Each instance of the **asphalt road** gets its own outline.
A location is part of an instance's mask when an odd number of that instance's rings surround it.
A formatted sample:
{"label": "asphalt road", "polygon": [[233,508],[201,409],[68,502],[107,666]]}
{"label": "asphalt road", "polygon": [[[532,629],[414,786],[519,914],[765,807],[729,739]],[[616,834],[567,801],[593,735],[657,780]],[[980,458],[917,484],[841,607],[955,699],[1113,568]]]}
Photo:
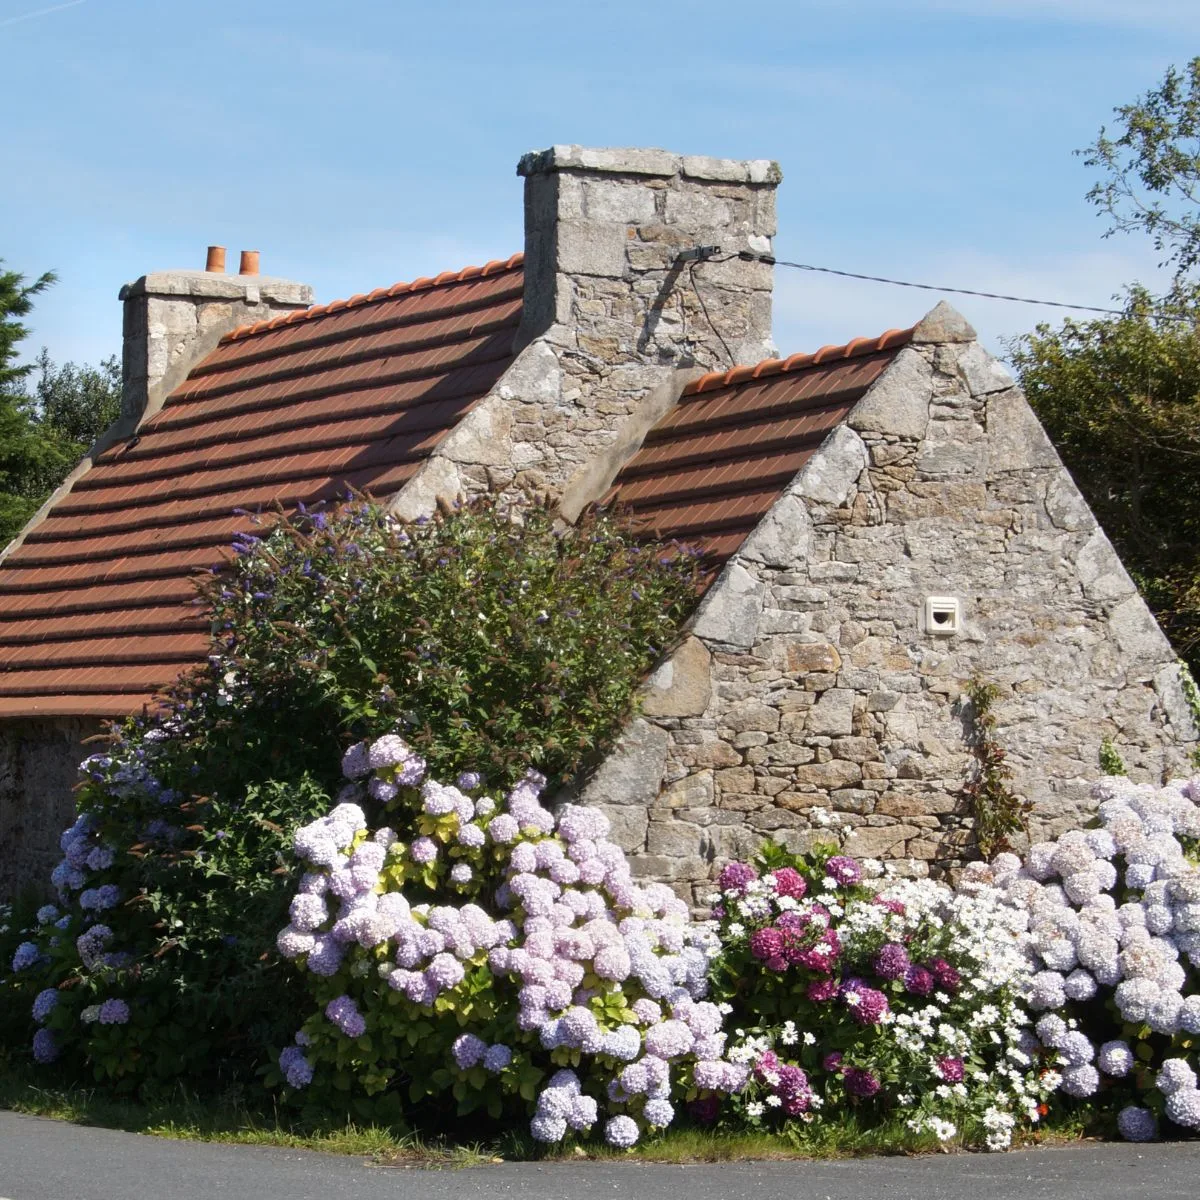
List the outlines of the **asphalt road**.
{"label": "asphalt road", "polygon": [[678,1166],[587,1162],[556,1164],[509,1163],[459,1170],[396,1169],[373,1166],[356,1159],[302,1151],[184,1142],[75,1125],[0,1112],[0,1200],[471,1200],[476,1197],[520,1197],[524,1200],[589,1200],[596,1197],[648,1200],[923,1200],[1151,1200],[1200,1197],[1200,1142],[1146,1146],[1121,1144],[1085,1145],[993,1155],[960,1155],[811,1162]]}

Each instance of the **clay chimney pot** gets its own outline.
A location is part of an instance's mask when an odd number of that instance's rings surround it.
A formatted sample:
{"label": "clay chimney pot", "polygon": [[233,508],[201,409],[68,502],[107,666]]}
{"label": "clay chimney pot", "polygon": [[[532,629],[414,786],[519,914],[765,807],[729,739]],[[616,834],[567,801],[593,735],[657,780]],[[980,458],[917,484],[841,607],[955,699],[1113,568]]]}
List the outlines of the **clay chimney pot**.
{"label": "clay chimney pot", "polygon": [[258,275],[260,272],[259,261],[260,256],[258,250],[244,250],[241,252],[239,272],[240,275]]}
{"label": "clay chimney pot", "polygon": [[224,273],[226,264],[226,247],[211,245],[207,249],[206,272]]}

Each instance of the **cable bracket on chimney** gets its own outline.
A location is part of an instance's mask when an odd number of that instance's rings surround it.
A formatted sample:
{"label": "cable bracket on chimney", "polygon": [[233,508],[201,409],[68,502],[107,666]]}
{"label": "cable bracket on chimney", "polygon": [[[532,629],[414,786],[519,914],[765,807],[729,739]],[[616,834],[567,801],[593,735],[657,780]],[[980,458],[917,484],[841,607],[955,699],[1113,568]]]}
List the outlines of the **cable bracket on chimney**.
{"label": "cable bracket on chimney", "polygon": [[704,261],[712,258],[720,252],[720,247],[716,245],[702,245],[681,251],[675,261],[681,263],[693,261]]}

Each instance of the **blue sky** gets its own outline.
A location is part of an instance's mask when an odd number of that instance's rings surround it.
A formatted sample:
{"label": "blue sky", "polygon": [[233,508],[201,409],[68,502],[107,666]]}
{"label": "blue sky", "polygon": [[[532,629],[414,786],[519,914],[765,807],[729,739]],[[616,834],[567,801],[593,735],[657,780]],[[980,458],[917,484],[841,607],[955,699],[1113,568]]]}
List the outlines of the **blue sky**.
{"label": "blue sky", "polygon": [[[93,361],[120,350],[119,285],[150,270],[200,266],[208,243],[260,249],[264,272],[309,281],[321,301],[509,254],[522,244],[520,153],[556,142],[660,146],[683,152],[781,161],[777,249],[780,258],[923,281],[1104,305],[1125,280],[1153,277],[1155,257],[1149,245],[1127,237],[1102,240],[1103,225],[1083,199],[1092,177],[1072,151],[1088,144],[1116,105],[1132,100],[1200,49],[1200,4],[1193,0],[764,0],[749,5],[709,0],[422,0],[288,0],[77,0],[72,4],[0,0],[0,47],[8,96],[5,187],[0,190],[0,258],[28,276],[53,267],[62,280],[34,309],[29,354],[46,344],[55,360]],[[776,340],[786,353],[908,324],[935,303],[931,294],[780,270],[776,282]],[[955,301],[991,346],[1055,312],[964,297]]]}

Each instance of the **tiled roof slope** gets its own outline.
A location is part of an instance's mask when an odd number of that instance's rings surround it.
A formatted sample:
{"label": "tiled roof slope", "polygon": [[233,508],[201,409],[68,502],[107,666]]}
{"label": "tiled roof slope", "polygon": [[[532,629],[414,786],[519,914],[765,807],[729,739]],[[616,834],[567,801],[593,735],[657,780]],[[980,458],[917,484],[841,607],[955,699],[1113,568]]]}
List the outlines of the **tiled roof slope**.
{"label": "tiled roof slope", "polygon": [[715,570],[734,554],[801,467],[911,338],[911,330],[892,330],[875,339],[860,338],[844,346],[826,346],[817,352],[706,375],[688,386],[678,403],[648,435],[638,453],[620,471],[606,500],[624,505],[645,528],[664,538],[677,538],[702,550],[706,567]]}
{"label": "tiled roof slope", "polygon": [[102,454],[0,567],[0,715],[123,715],[139,709],[155,690],[204,657],[207,621],[194,605],[191,575],[226,556],[233,533],[250,527],[249,518],[234,511],[317,502],[352,486],[383,497],[399,490],[448,430],[489,390],[510,362],[522,301],[522,261],[520,257],[406,284],[251,326],[228,335],[131,440]]}

